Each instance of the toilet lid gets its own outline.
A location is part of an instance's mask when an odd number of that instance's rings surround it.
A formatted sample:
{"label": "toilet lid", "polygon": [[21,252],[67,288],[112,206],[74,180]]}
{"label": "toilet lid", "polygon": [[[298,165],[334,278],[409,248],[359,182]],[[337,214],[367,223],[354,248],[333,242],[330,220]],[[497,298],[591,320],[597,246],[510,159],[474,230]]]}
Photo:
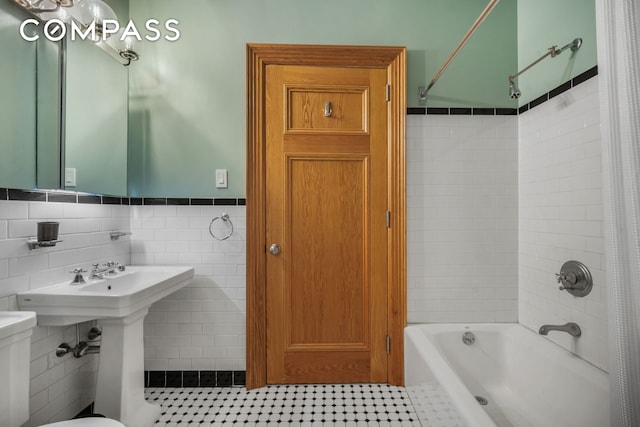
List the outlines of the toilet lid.
{"label": "toilet lid", "polygon": [[51,424],[48,424],[42,427],[125,427],[124,425],[114,420],[105,418],[94,417],[92,418],[83,418],[66,421],[59,422]]}

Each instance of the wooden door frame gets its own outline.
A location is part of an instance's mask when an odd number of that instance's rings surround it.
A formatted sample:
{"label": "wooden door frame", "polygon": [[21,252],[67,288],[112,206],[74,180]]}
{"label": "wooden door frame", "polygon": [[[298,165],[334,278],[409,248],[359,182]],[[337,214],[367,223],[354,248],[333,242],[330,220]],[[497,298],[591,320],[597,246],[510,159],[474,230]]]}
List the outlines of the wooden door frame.
{"label": "wooden door frame", "polygon": [[391,349],[388,359],[388,383],[395,385],[404,385],[404,328],[406,324],[406,197],[405,162],[406,66],[406,48],[400,47],[256,44],[247,44],[247,198],[246,275],[246,387],[250,389],[265,386],[267,381],[266,288],[266,129],[265,81],[267,65],[294,65],[334,67],[383,68],[387,70],[387,81],[391,86],[388,108],[388,204],[391,215],[391,226],[388,232],[388,333],[391,339]]}

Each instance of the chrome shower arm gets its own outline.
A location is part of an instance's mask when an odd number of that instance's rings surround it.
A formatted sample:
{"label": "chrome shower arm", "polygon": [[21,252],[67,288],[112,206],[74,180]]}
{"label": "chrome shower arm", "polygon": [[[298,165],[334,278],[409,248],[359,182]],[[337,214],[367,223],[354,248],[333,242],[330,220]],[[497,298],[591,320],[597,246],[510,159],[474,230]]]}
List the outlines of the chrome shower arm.
{"label": "chrome shower arm", "polygon": [[523,69],[519,71],[515,74],[508,77],[509,82],[513,83],[515,78],[516,78],[540,62],[547,57],[550,56],[553,58],[570,48],[572,52],[577,51],[581,46],[582,42],[582,38],[576,38],[571,42],[562,47],[563,48],[558,49],[556,45],[550,47],[546,53]]}
{"label": "chrome shower arm", "polygon": [[515,74],[508,77],[509,82],[513,83],[514,79],[518,77],[522,74],[527,71],[531,68],[536,65],[544,59],[549,56],[555,57],[558,53],[557,46],[554,45],[547,50],[549,51],[523,69],[519,71]]}

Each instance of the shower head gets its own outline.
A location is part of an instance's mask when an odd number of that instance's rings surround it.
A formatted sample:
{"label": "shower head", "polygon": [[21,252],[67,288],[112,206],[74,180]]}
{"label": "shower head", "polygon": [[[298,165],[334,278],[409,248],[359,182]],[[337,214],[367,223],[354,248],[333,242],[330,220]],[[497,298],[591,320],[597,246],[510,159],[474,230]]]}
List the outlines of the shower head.
{"label": "shower head", "polygon": [[509,78],[509,95],[510,99],[518,99],[521,95],[521,93],[516,84],[512,78]]}
{"label": "shower head", "polygon": [[515,79],[547,57],[555,58],[568,48],[574,53],[579,50],[583,42],[581,38],[575,38],[573,41],[558,49],[556,45],[551,46],[546,53],[520,71],[508,77],[509,83],[509,97],[512,99],[517,99],[522,95],[516,84]]}

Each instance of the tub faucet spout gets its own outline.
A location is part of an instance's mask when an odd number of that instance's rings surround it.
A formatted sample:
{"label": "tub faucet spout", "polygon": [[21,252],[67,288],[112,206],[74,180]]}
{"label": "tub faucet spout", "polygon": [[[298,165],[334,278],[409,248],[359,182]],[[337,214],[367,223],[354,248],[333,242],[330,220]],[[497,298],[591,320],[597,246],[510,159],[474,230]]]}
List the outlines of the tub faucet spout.
{"label": "tub faucet spout", "polygon": [[541,326],[539,330],[539,334],[543,335],[547,335],[551,331],[560,331],[565,332],[575,337],[581,336],[581,331],[580,326],[573,322],[570,322],[563,325],[545,325]]}

